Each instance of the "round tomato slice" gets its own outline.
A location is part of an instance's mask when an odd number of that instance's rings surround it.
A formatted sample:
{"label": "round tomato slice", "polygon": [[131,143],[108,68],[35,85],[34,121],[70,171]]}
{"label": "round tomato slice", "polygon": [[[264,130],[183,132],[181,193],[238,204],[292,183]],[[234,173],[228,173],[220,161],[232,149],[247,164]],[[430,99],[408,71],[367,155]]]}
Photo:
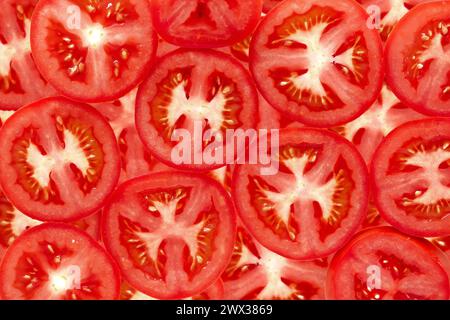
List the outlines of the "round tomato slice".
{"label": "round tomato slice", "polygon": [[382,43],[377,31],[367,28],[366,23],[368,16],[361,6],[351,0],[334,1],[330,0],[289,0],[283,2],[268,13],[260,23],[253,37],[250,49],[250,67],[259,89],[268,102],[287,116],[311,126],[329,127],[348,122],[358,117],[375,101],[381,89],[383,77],[382,55]]}
{"label": "round tomato slice", "polygon": [[119,186],[110,203],[105,207],[102,223],[105,245],[119,264],[126,281],[135,288],[145,294],[158,299],[176,299],[196,295],[208,288],[211,284],[217,280],[228,264],[233,248],[235,233],[235,216],[231,200],[219,183],[202,176],[170,171],[143,176],[129,181]]}
{"label": "round tomato slice", "polygon": [[166,41],[182,47],[199,48],[210,48],[227,46],[243,39],[253,31],[260,17],[262,9],[262,0],[212,0],[208,1],[200,0],[193,0],[189,1],[181,0],[151,0],[154,26],[158,32]]}
{"label": "round tomato slice", "polygon": [[278,254],[293,259],[309,260],[324,257],[338,250],[355,233],[362,223],[366,213],[368,198],[368,173],[363,159],[352,145],[343,138],[327,130],[315,129],[285,129],[280,132],[279,148],[272,150],[273,167],[278,166],[280,170],[274,175],[263,175],[262,165],[238,165],[233,178],[233,196],[240,216],[245,226],[258,242]]}
{"label": "round tomato slice", "polygon": [[366,112],[356,119],[342,126],[332,128],[332,130],[337,132],[346,138],[354,144],[365,160],[368,165],[370,163],[376,148],[387,134],[400,125],[413,120],[423,119],[425,116],[405,106],[392,92],[385,84],[380,95],[375,103]]}
{"label": "round tomato slice", "polygon": [[[168,165],[184,169],[199,170],[211,170],[223,167],[226,163],[224,151],[224,159],[210,163],[206,162],[204,156],[208,150],[213,150],[219,147],[215,139],[205,141],[204,134],[209,131],[213,136],[221,134],[223,138],[222,146],[224,150],[235,141],[226,141],[226,130],[244,130],[255,127],[257,121],[258,95],[250,75],[242,65],[228,55],[210,50],[185,50],[181,49],[162,57],[156,64],[149,77],[139,88],[136,107],[136,124],[138,132],[145,145],[155,157]],[[177,148],[188,146],[190,156]],[[186,132],[191,136],[190,142],[180,134]],[[173,158],[174,152],[178,158],[176,162]],[[174,139],[179,133],[182,139]]]}
{"label": "round tomato slice", "polygon": [[359,300],[401,300],[448,299],[450,294],[448,272],[448,262],[445,255],[426,241],[412,238],[400,233],[389,227],[372,228],[357,235],[352,241],[336,254],[331,263],[328,274],[327,289],[327,298],[332,299]]}
{"label": "round tomato slice", "polygon": [[393,31],[387,42],[385,55],[386,59],[386,65],[387,81],[394,93],[407,105],[425,114],[440,116],[450,116],[450,64],[447,58],[449,47],[450,35],[447,30],[450,26],[450,2],[444,1],[437,1],[418,5],[411,10],[401,21]]}
{"label": "round tomato slice", "polygon": [[386,41],[393,29],[396,25],[409,10],[416,5],[431,0],[357,0],[371,15],[372,20],[369,20],[373,25],[374,28],[378,28],[383,41]]}
{"label": "round tomato slice", "polygon": [[23,233],[11,246],[5,256],[0,268],[0,292],[3,299],[23,300],[109,300],[118,298],[120,290],[119,270],[109,254],[95,241],[85,233],[73,227],[64,224],[54,223],[48,223],[33,228]]}
{"label": "round tomato slice", "polygon": [[120,166],[119,152],[113,131],[104,118],[91,106],[73,102],[63,98],[48,98],[24,107],[14,113],[5,123],[1,130],[0,139],[0,147],[3,151],[0,163],[0,183],[6,196],[18,210],[37,220],[48,221],[73,221],[86,217],[99,210],[115,187],[119,178]]}
{"label": "round tomato slice", "polygon": [[2,3],[2,9],[0,15],[0,109],[17,109],[36,100],[50,96],[55,95],[56,91],[43,79],[38,70],[31,54],[30,39],[30,35],[31,17],[35,6],[39,0],[4,0]]}
{"label": "round tomato slice", "polygon": [[305,261],[291,260],[276,254],[263,247],[252,238],[243,227],[239,227],[238,233],[231,261],[228,267],[222,276],[224,283],[224,298],[232,300],[247,300],[251,299],[268,300],[280,299],[281,300],[302,300],[325,299],[324,286],[325,285],[328,264],[326,260]]}
{"label": "round tomato slice", "polygon": [[433,118],[409,122],[392,131],[381,144],[374,155],[371,169],[375,188],[374,193],[376,204],[385,220],[403,232],[414,235],[430,237],[450,235],[450,120],[446,119]]}
{"label": "round tomato slice", "polygon": [[156,53],[157,43],[157,37],[152,28],[150,6],[148,1],[132,0],[70,0],[66,1],[50,0],[40,0],[33,15],[31,31],[31,46],[36,63],[44,78],[64,95],[77,100],[89,102],[110,101],[121,97],[138,84],[146,75]]}
{"label": "round tomato slice", "polygon": [[125,181],[135,177],[150,173],[157,161],[152,157],[143,144],[137,132],[135,125],[135,109],[137,89],[134,89],[125,96],[113,102],[100,104],[93,106],[99,111],[108,119],[111,126],[115,133],[119,148],[122,167],[120,181]]}

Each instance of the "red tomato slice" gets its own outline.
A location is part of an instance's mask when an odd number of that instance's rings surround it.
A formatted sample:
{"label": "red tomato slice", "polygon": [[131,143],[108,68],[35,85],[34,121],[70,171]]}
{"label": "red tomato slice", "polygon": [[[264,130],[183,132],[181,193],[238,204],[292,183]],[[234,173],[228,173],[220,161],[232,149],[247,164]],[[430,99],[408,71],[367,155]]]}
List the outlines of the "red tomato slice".
{"label": "red tomato slice", "polygon": [[125,181],[151,172],[152,168],[156,165],[157,161],[151,156],[144,146],[135,128],[135,109],[137,89],[135,89],[127,95],[111,103],[104,103],[96,105],[95,108],[103,114],[109,121],[109,123],[114,131],[118,144],[120,153],[122,168],[120,181]]}
{"label": "red tomato slice", "polygon": [[31,15],[38,0],[3,0],[0,16],[0,109],[17,109],[38,99],[50,96],[55,95],[56,91],[43,79],[36,67],[31,53],[30,40]]}
{"label": "red tomato slice", "polygon": [[376,102],[366,112],[356,119],[342,126],[331,129],[337,132],[346,138],[354,144],[365,160],[368,165],[370,163],[376,148],[387,134],[400,125],[409,121],[421,119],[425,118],[425,116],[405,106],[389,89],[385,84],[380,95]]}
{"label": "red tomato slice", "polygon": [[120,290],[119,270],[114,262],[104,249],[95,241],[85,233],[73,227],[64,224],[48,223],[33,228],[23,233],[11,246],[5,256],[0,268],[0,292],[3,299],[52,300],[109,300],[118,298]]}
{"label": "red tomato slice", "polygon": [[154,25],[159,34],[167,41],[174,44],[182,47],[199,48],[210,48],[227,46],[243,39],[253,31],[260,17],[262,8],[262,0],[212,0],[208,1],[198,0],[184,1],[186,0],[151,0]]}
{"label": "red tomato slice", "polygon": [[310,260],[324,257],[338,250],[359,228],[366,213],[368,198],[368,183],[367,170],[362,158],[353,146],[343,138],[326,130],[316,129],[285,129],[280,132],[280,147],[274,161],[280,164],[278,174],[271,176],[261,175],[261,165],[238,165],[233,178],[233,197],[243,223],[256,240],[269,249],[283,256],[294,259]]}
{"label": "red tomato slice", "polygon": [[[223,299],[223,284],[220,279],[205,291],[199,294],[189,298],[183,300],[219,300]],[[132,287],[128,283],[124,282],[122,283],[120,300],[158,300],[151,297],[139,291]]]}
{"label": "red tomato slice", "polygon": [[263,12],[267,13],[268,12],[278,4],[282,2],[282,0],[264,0],[263,7]]}
{"label": "red tomato slice", "polygon": [[450,116],[450,65],[447,58],[449,47],[450,35],[448,31],[450,24],[450,2],[444,1],[435,1],[437,2],[424,3],[416,6],[404,17],[391,34],[386,46],[386,63],[387,81],[393,91],[404,103],[420,112],[430,115],[443,116]]}
{"label": "red tomato slice", "polygon": [[371,30],[366,26],[367,14],[355,1],[349,0],[336,1],[328,0],[288,0],[271,10],[259,25],[253,37],[250,49],[250,67],[259,89],[268,102],[285,115],[311,126],[330,127],[348,122],[358,117],[375,101],[381,89],[383,77],[382,57],[382,42],[376,30]]}
{"label": "red tomato slice", "polygon": [[232,300],[252,299],[267,300],[281,299],[284,300],[302,300],[325,299],[324,287],[328,264],[326,260],[304,261],[300,261],[287,259],[268,250],[255,241],[247,232],[244,228],[240,227],[238,233],[231,261],[227,269],[222,276],[224,283],[224,298]]}
{"label": "red tomato slice", "polygon": [[1,129],[0,146],[4,153],[0,162],[0,183],[7,198],[22,212],[35,219],[45,221],[73,221],[86,217],[99,210],[115,187],[119,178],[120,166],[119,153],[113,131],[104,118],[92,107],[60,98],[48,98],[22,108],[9,118]]}
{"label": "red tomato slice", "polygon": [[[250,76],[243,66],[226,54],[210,50],[186,50],[182,49],[171,53],[160,59],[155,65],[149,77],[141,86],[138,93],[136,108],[136,124],[139,134],[145,145],[156,158],[168,165],[190,170],[212,170],[225,166],[225,158],[222,164],[208,164],[203,161],[195,163],[194,159],[203,159],[204,152],[211,144],[203,143],[200,150],[194,146],[199,142],[191,138],[192,152],[191,156],[192,161],[188,163],[178,164],[173,163],[172,152],[179,142],[173,142],[171,138],[175,129],[187,129],[194,138],[194,127],[199,124],[205,133],[209,128],[215,133],[222,133],[225,139],[227,129],[241,129],[245,130],[256,126],[257,118],[258,98],[256,89]],[[231,142],[224,139],[224,147]]]}
{"label": "red tomato slice", "polygon": [[449,299],[449,280],[447,272],[448,264],[447,258],[438,250],[425,241],[409,237],[400,233],[389,227],[373,228],[359,234],[333,258],[328,274],[327,289],[327,298],[331,299],[374,300],[402,300]]}
{"label": "red tomato slice", "polygon": [[389,134],[376,151],[372,164],[372,172],[374,187],[374,195],[377,207],[388,222],[403,232],[414,235],[432,237],[450,235],[450,134],[450,120],[446,119],[433,118],[409,122],[399,127]]}
{"label": "red tomato slice", "polygon": [[137,178],[121,185],[115,193],[110,203],[105,207],[102,223],[105,245],[119,264],[125,280],[142,293],[158,299],[176,299],[196,295],[209,287],[223,272],[231,256],[235,234],[235,218],[232,202],[222,187],[214,180],[198,175],[174,172],[163,172]]}
{"label": "red tomato slice", "polygon": [[31,31],[31,46],[36,63],[44,78],[62,93],[67,96],[77,100],[91,102],[110,101],[121,97],[138,84],[147,74],[156,52],[157,42],[157,37],[152,28],[150,6],[148,1],[134,0],[70,0],[66,1],[50,0],[41,0],[37,6],[33,16]]}
{"label": "red tomato slice", "polygon": [[[383,41],[386,41],[393,29],[402,18],[410,9],[416,5],[431,0],[357,0],[371,15],[373,19],[371,22],[374,23],[374,27],[378,27],[380,32],[381,37]],[[380,25],[376,26],[377,18]],[[375,17],[377,13],[380,13],[379,17]]]}

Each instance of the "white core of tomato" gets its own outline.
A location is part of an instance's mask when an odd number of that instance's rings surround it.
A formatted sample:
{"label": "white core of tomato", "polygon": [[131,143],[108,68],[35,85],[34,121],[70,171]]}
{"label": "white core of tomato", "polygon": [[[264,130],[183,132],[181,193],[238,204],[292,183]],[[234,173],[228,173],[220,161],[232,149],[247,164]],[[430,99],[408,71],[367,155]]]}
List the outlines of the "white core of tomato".
{"label": "white core of tomato", "polygon": [[384,84],[381,93],[381,104],[378,99],[373,106],[366,112],[358,118],[351,122],[345,125],[345,137],[351,141],[352,141],[355,136],[361,128],[365,128],[368,130],[378,131],[383,132],[384,136],[388,135],[395,127],[393,123],[391,124],[388,120],[388,114],[391,108],[401,102]]}
{"label": "white core of tomato", "polygon": [[226,181],[226,177],[228,168],[227,166],[220,168],[212,171],[211,173],[215,179],[221,183],[223,185],[225,185]]}
{"label": "white core of tomato", "polygon": [[425,49],[417,58],[420,63],[422,63],[421,67],[420,68],[418,64],[418,69],[422,68],[424,63],[430,60],[437,59],[435,60],[445,59],[449,60],[448,55],[444,50],[442,43],[443,35],[440,33],[435,33],[428,48]]}
{"label": "white core of tomato", "polygon": [[86,176],[90,165],[77,137],[68,130],[64,130],[64,141],[65,147],[62,149],[54,150],[47,155],[43,155],[37,147],[32,141],[27,149],[27,162],[34,168],[32,177],[37,180],[41,187],[46,187],[49,185],[51,172],[56,169],[61,169],[66,165],[73,164]]}
{"label": "white core of tomato", "polygon": [[325,44],[321,41],[323,33],[331,22],[322,22],[314,25],[308,30],[297,29],[296,32],[282,39],[285,41],[291,41],[306,45],[306,57],[308,61],[307,72],[299,76],[294,76],[290,79],[295,86],[299,89],[311,91],[315,95],[323,97],[328,96],[321,81],[321,76],[325,69],[329,67],[332,64],[337,63],[343,65],[350,71],[355,72],[355,68],[353,60],[354,54],[354,48],[350,48],[338,56],[334,56],[334,52],[331,50],[329,45]]}
{"label": "white core of tomato", "polygon": [[24,20],[25,34],[25,38],[17,38],[7,44],[2,44],[0,41],[0,76],[6,77],[10,74],[11,68],[11,64],[14,59],[20,59],[22,56],[31,52],[30,35],[30,29],[31,23],[29,19]]}
{"label": "white core of tomato", "polygon": [[450,188],[446,187],[442,182],[442,177],[439,171],[439,165],[444,162],[450,159],[450,152],[443,149],[439,149],[430,152],[426,151],[416,153],[407,159],[406,164],[416,166],[423,168],[424,172],[423,176],[428,182],[428,188],[425,192],[417,191],[416,196],[411,202],[416,204],[431,205],[436,203],[442,199],[450,199]]}
{"label": "white core of tomato", "polygon": [[82,37],[84,47],[97,48],[103,45],[105,40],[106,33],[102,25],[97,23],[91,25],[87,27],[82,30]]}
{"label": "white core of tomato", "polygon": [[323,217],[326,221],[331,216],[333,208],[333,197],[337,183],[335,179],[333,178],[324,184],[320,184],[317,182],[309,179],[303,175],[304,170],[309,161],[309,156],[305,155],[299,158],[294,158],[284,161],[285,166],[289,168],[294,175],[296,180],[295,184],[286,186],[287,187],[279,192],[275,192],[268,190],[262,190],[266,198],[274,204],[274,208],[281,220],[288,226],[291,210],[291,205],[300,200],[304,205],[308,201],[312,202],[315,201],[322,207]]}
{"label": "white core of tomato", "polygon": [[[11,222],[11,227],[12,231],[15,236],[19,236],[20,235],[29,228],[42,224],[42,222],[31,218],[21,212],[15,208],[14,207],[14,211],[11,213],[15,216]],[[13,241],[13,238],[10,239]]]}
{"label": "white core of tomato", "polygon": [[194,97],[186,98],[185,83],[182,83],[173,89],[171,103],[167,106],[168,112],[167,118],[169,126],[174,126],[180,117],[184,115],[194,122],[207,120],[213,132],[218,132],[221,128],[224,120],[223,113],[225,109],[227,101],[224,94],[220,91],[217,93],[211,101],[207,101],[201,97]]}
{"label": "white core of tomato", "polygon": [[404,0],[390,0],[390,4],[391,8],[390,9],[387,13],[381,20],[381,27],[389,25],[392,26],[394,25],[409,11],[405,5],[408,2]]}

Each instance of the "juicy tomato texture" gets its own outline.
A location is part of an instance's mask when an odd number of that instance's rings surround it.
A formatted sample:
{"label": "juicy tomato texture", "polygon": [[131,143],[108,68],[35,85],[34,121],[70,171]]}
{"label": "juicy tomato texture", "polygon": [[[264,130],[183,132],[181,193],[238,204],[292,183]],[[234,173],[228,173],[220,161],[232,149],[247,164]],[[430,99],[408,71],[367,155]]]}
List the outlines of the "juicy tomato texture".
{"label": "juicy tomato texture", "polygon": [[120,167],[119,151],[113,131],[107,122],[93,107],[68,100],[64,98],[48,98],[23,107],[9,118],[2,127],[0,137],[0,145],[3,151],[2,161],[0,161],[0,182],[4,193],[14,206],[32,218],[45,221],[74,221],[88,216],[101,208],[116,185],[119,177]]}
{"label": "juicy tomato texture", "polygon": [[0,267],[0,294],[3,299],[70,300],[114,299],[118,297],[120,292],[120,280],[117,266],[108,253],[93,239],[85,233],[73,227],[64,224],[48,223],[33,228],[27,231],[13,243],[4,258]]}
{"label": "juicy tomato texture", "polygon": [[383,76],[381,40],[376,30],[367,28],[366,23],[368,16],[362,7],[351,0],[334,1],[324,0],[289,0],[283,2],[267,14],[255,31],[250,48],[250,67],[259,89],[268,102],[287,116],[311,126],[328,127],[353,120],[363,113],[376,99],[381,88]]}
{"label": "juicy tomato texture", "polygon": [[196,48],[210,48],[227,46],[241,40],[250,34],[255,27],[260,17],[262,8],[262,0],[214,0],[210,1],[198,0],[189,1],[179,0],[150,0],[152,7],[152,15],[154,22],[154,26],[158,32],[165,40],[178,46]]}
{"label": "juicy tomato texture", "polygon": [[5,109],[10,110],[19,108],[38,99],[48,97],[56,94],[56,91],[44,80],[36,67],[31,51],[30,39],[31,25],[31,17],[38,0],[3,0],[0,15],[0,57],[0,109]]}
{"label": "juicy tomato texture", "polygon": [[428,115],[439,116],[450,116],[450,66],[447,59],[449,47],[450,36],[448,32],[450,25],[450,1],[438,1],[436,2],[424,3],[415,7],[402,19],[389,39],[386,46],[386,70],[388,83],[395,94],[408,106]]}
{"label": "juicy tomato texture", "polygon": [[110,101],[122,96],[138,84],[146,74],[155,55],[157,46],[157,37],[151,25],[151,13],[148,1],[132,0],[71,0],[67,1],[49,0],[40,0],[33,15],[31,30],[31,46],[36,63],[44,78],[60,92],[67,96],[80,101],[91,102]]}
{"label": "juicy tomato texture", "polygon": [[387,136],[376,151],[372,164],[372,176],[374,184],[374,195],[376,204],[384,219],[405,233],[425,237],[432,237],[450,235],[449,203],[450,199],[450,119],[431,118],[407,123],[397,128]]}
{"label": "juicy tomato texture", "polygon": [[235,170],[233,181],[233,195],[237,209],[244,225],[260,243],[280,255],[293,259],[308,260],[325,257],[339,249],[349,239],[362,223],[366,212],[368,200],[368,175],[364,161],[355,148],[342,137],[322,129],[286,129],[281,131],[279,148],[272,148],[272,157],[279,168],[275,175],[264,175],[260,165],[242,165]]}
{"label": "juicy tomato texture", "polygon": [[174,299],[189,297],[205,290],[220,277],[230,259],[234,243],[236,225],[233,206],[230,198],[220,184],[209,178],[188,173],[174,172],[163,172],[140,177],[122,184],[115,193],[111,201],[105,208],[102,222],[105,245],[119,264],[125,280],[135,288],[145,294],[158,299]]}
{"label": "juicy tomato texture", "polygon": [[405,300],[448,299],[450,291],[448,273],[448,258],[427,242],[404,235],[389,227],[383,227],[369,229],[360,233],[333,258],[328,274],[327,287],[327,294],[330,299],[363,300],[382,300],[386,299]]}

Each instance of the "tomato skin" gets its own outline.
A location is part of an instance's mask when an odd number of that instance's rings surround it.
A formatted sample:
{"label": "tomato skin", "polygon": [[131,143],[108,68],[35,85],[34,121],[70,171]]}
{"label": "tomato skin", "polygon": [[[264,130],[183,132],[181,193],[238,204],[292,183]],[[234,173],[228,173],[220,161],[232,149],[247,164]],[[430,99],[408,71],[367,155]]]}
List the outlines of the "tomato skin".
{"label": "tomato skin", "polygon": [[[101,209],[107,201],[108,196],[112,193],[119,179],[120,171],[120,161],[118,149],[113,131],[102,115],[92,107],[88,105],[72,101],[62,97],[54,97],[37,101],[18,110],[5,123],[1,128],[0,145],[6,150],[10,150],[10,154],[4,156],[0,163],[0,184],[5,195],[17,209],[35,220],[58,222],[72,222],[88,216]],[[47,117],[51,119],[51,112],[65,116],[74,114],[77,119],[95,121],[88,124],[98,127],[93,131],[100,133],[104,143],[103,149],[108,150],[102,177],[108,181],[99,181],[97,188],[91,190],[101,192],[95,197],[90,194],[90,201],[81,201],[78,205],[86,206],[84,208],[64,206],[57,202],[47,203],[32,199],[28,192],[17,182],[19,175],[16,170],[11,164],[13,143],[20,133],[21,126],[33,123],[37,117]],[[53,132],[51,137],[56,138]]]}
{"label": "tomato skin", "polygon": [[[420,33],[430,24],[434,21],[441,21],[448,20],[450,16],[450,3],[446,1],[429,1],[417,5],[406,14],[393,30],[386,44],[385,51],[385,59],[386,81],[399,99],[408,106],[425,115],[439,117],[445,117],[450,116],[448,97],[444,87],[449,86],[447,75],[443,75],[443,71],[448,72],[447,65],[438,65],[439,61],[445,60],[444,44],[441,45],[443,53],[435,52],[441,48],[437,48],[428,54],[436,56],[424,61],[418,60],[422,57],[417,57],[411,53],[416,47],[426,53],[430,50],[432,45],[427,43],[417,43],[420,38]],[[422,65],[414,67],[405,64],[410,60],[416,59]],[[414,81],[408,81],[407,77],[414,77]],[[439,41],[448,41],[443,38]],[[444,94],[446,99],[441,99]],[[425,70],[423,75],[421,70]],[[421,83],[425,83],[422,88]]]}
{"label": "tomato skin", "polygon": [[[11,281],[13,277],[9,268],[14,267],[10,264],[18,261],[10,261],[17,258],[19,252],[27,253],[20,247],[26,245],[27,242],[33,245],[35,241],[40,239],[44,241],[49,239],[41,239],[41,237],[45,237],[47,232],[59,232],[62,238],[69,234],[72,238],[72,244],[78,241],[83,241],[89,244],[89,249],[96,252],[95,258],[99,259],[102,264],[97,266],[107,269],[100,275],[111,277],[102,284],[106,287],[110,286],[109,290],[105,289],[104,296],[96,297],[96,300],[118,300],[120,293],[120,271],[116,263],[106,250],[102,246],[83,231],[63,223],[44,223],[44,224],[34,227],[26,231],[14,242],[6,253],[0,267],[0,295],[2,299],[11,300],[20,300],[25,297],[15,292],[8,292],[13,287]],[[76,258],[85,259],[92,258],[95,256],[80,256]],[[52,300],[56,297],[48,293]],[[30,299],[37,299],[34,296]],[[85,247],[82,249],[87,250],[88,248]],[[40,301],[41,298],[37,297]]]}
{"label": "tomato skin", "polygon": [[[440,285],[439,297],[431,298],[441,300],[450,298],[449,265],[449,261],[442,251],[425,240],[408,236],[399,232],[395,229],[391,227],[372,227],[359,232],[346,246],[338,251],[334,256],[328,271],[326,287],[326,298],[329,300],[353,300],[358,298],[350,295],[355,294],[350,284],[346,283],[346,287],[337,287],[336,282],[339,277],[338,270],[344,272],[346,271],[339,268],[340,264],[347,258],[351,256],[357,259],[364,259],[375,253],[368,248],[359,248],[359,251],[352,251],[353,247],[365,241],[371,243],[380,242],[383,237],[389,237],[399,242],[409,243],[409,249],[415,248],[422,256],[428,255],[437,270],[439,270],[440,282],[433,285]],[[366,256],[358,256],[359,253],[368,255]],[[408,298],[396,298],[396,299],[403,300]],[[392,299],[391,294],[387,298]],[[404,255],[409,255],[405,251]]]}
{"label": "tomato skin", "polygon": [[[214,180],[202,175],[185,172],[167,171],[139,177],[128,181],[119,186],[104,209],[102,217],[102,236],[106,247],[118,264],[126,281],[140,292],[157,299],[179,299],[197,295],[208,290],[212,283],[218,280],[230,259],[236,232],[236,218],[232,201],[230,197],[222,186]],[[215,204],[220,212],[222,228],[227,230],[226,234],[221,234],[222,244],[214,249],[213,256],[214,260],[209,262],[200,273],[205,272],[191,278],[193,289],[188,286],[177,287],[178,283],[167,283],[154,277],[149,273],[136,266],[138,262],[132,261],[123,244],[122,240],[116,240],[122,235],[115,217],[119,214],[115,208],[121,201],[130,196],[124,194],[130,189],[143,190],[139,194],[156,189],[161,190],[169,187],[189,186],[193,183],[199,183],[204,184],[203,189],[212,191],[216,195],[220,194],[220,199],[215,200],[222,205]],[[197,278],[204,276],[206,280]],[[180,274],[186,271],[178,270]],[[179,236],[173,235],[174,240]],[[142,243],[147,245],[144,239]],[[205,271],[206,267],[210,270]]]}
{"label": "tomato skin", "polygon": [[[214,31],[202,29],[197,30],[186,28],[185,32],[181,32],[177,30],[170,31],[169,29],[174,27],[170,24],[174,21],[169,21],[164,15],[164,10],[165,0],[150,0],[152,8],[152,14],[154,26],[158,32],[160,36],[168,42],[181,47],[190,48],[216,48],[228,46],[234,43],[242,40],[250,34],[254,30],[262,12],[263,0],[252,0],[251,6],[247,6],[244,10],[252,10],[248,17],[244,27],[240,26],[234,25],[235,29],[231,30],[214,30]],[[241,6],[246,4],[246,0],[238,0],[234,2]],[[215,1],[222,5],[228,1]],[[180,6],[181,1],[177,0],[170,3],[173,4],[177,1]],[[216,33],[222,33],[219,37]],[[171,20],[176,20],[175,18],[171,17]],[[237,17],[236,12],[234,16]]]}
{"label": "tomato skin", "polygon": [[[352,14],[360,18],[359,23],[365,22],[368,16],[362,7],[353,0],[336,1],[322,0],[310,0],[306,1],[294,0],[287,0],[282,2],[269,12],[262,20],[258,26],[252,39],[250,47],[250,68],[258,88],[265,99],[285,117],[293,121],[298,121],[308,126],[323,128],[328,128],[344,124],[354,120],[365,112],[377,98],[381,90],[384,76],[383,59],[383,45],[377,30],[370,30],[362,26],[358,28],[363,30],[369,54],[368,62],[371,70],[368,74],[369,84],[360,88],[358,93],[354,92],[353,97],[365,96],[356,103],[355,101],[345,104],[336,110],[328,110],[330,105],[321,105],[322,111],[313,110],[304,103],[296,101],[280,91],[276,84],[277,80],[270,74],[276,70],[277,64],[273,63],[272,67],[264,67],[269,63],[266,55],[270,56],[269,40],[272,36],[271,32],[285,18],[289,17],[286,13],[306,12],[308,8],[316,6],[345,11],[352,11]],[[295,69],[288,69],[298,74],[307,71],[309,67],[302,66]],[[277,57],[274,53],[272,60],[281,61],[288,55],[284,52]],[[303,89],[295,93],[302,96]],[[299,42],[298,45],[308,46],[304,43]],[[291,53],[298,49],[293,48]],[[312,98],[320,97],[311,95]],[[334,61],[332,65],[338,65]],[[339,81],[343,81],[341,75]],[[310,18],[314,20],[315,16]],[[310,53],[302,55],[306,56]]]}

